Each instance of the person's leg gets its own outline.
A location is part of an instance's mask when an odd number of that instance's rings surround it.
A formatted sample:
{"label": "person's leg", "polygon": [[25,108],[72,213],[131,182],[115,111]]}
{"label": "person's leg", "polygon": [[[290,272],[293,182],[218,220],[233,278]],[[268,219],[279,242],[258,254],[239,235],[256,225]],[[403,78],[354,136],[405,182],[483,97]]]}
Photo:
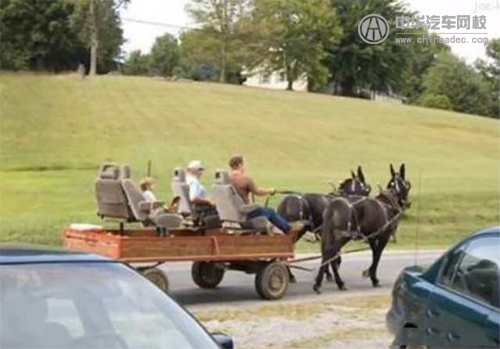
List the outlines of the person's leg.
{"label": "person's leg", "polygon": [[284,218],[271,208],[259,207],[247,215],[249,219],[257,217],[262,216],[266,217],[269,221],[279,229],[286,233],[290,230],[290,226],[286,219]]}

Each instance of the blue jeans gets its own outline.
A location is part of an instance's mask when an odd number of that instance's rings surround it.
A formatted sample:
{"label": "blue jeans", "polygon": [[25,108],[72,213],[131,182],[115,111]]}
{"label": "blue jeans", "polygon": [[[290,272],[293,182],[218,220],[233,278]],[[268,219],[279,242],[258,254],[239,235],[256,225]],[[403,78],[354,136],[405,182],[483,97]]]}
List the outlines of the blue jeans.
{"label": "blue jeans", "polygon": [[246,217],[250,219],[262,216],[266,217],[271,223],[281,230],[286,233],[290,230],[290,226],[287,220],[284,218],[271,208],[260,207],[250,212]]}

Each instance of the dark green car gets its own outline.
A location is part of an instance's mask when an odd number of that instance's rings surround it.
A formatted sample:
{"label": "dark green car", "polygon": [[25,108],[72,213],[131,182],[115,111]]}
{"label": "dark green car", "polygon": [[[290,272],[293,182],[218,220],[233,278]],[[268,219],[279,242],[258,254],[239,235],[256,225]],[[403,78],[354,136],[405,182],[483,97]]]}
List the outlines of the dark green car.
{"label": "dark green car", "polygon": [[410,267],[403,270],[394,285],[392,305],[386,319],[387,329],[396,336],[393,345],[397,347],[422,346],[442,348],[451,347],[473,348],[482,347],[499,347],[500,315],[500,292],[499,288],[500,272],[500,226],[481,231],[466,238],[448,251],[428,268]]}

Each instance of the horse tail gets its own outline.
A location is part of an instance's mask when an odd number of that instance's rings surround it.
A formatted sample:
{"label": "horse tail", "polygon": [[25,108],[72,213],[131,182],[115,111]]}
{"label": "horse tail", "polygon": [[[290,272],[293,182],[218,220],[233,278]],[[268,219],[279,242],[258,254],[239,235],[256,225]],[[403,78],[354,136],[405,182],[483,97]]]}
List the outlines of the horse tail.
{"label": "horse tail", "polygon": [[323,213],[323,223],[321,231],[321,235],[322,245],[323,254],[326,255],[332,247],[334,241],[335,231],[335,226],[336,216],[338,215],[334,201],[328,203]]}
{"label": "horse tail", "polygon": [[329,202],[323,214],[322,240],[323,244],[323,253],[327,254],[331,253],[337,236],[337,230],[341,230],[346,223],[346,219],[349,219],[349,217],[345,217],[347,212],[349,215],[350,206],[349,202],[345,199],[341,197],[333,199]]}

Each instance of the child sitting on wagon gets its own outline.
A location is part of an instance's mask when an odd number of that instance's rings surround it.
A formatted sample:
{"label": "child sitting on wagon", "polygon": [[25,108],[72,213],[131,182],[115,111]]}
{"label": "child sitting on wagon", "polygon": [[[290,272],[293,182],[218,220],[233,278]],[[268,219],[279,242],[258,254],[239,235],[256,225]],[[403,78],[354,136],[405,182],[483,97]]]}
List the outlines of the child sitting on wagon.
{"label": "child sitting on wagon", "polygon": [[151,177],[145,177],[140,181],[139,186],[142,192],[142,194],[144,198],[147,202],[154,202],[158,201],[154,193],[153,194],[154,183],[154,179]]}

